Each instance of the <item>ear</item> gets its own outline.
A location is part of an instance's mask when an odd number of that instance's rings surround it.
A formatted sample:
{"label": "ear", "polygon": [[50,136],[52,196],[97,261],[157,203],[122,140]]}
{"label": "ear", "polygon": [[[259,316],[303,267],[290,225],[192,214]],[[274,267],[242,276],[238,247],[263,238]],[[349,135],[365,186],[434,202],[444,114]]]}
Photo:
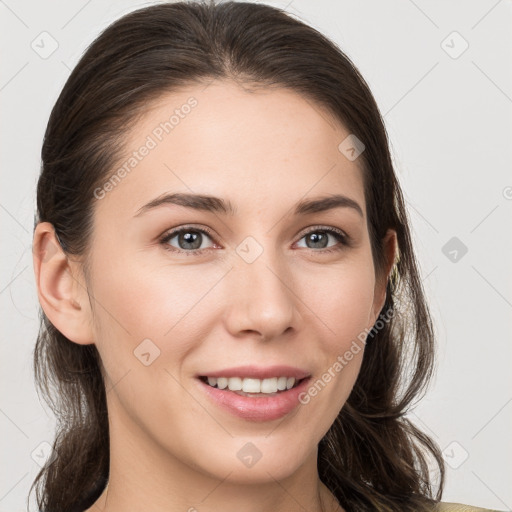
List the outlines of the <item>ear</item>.
{"label": "ear", "polygon": [[67,338],[75,343],[84,345],[93,343],[93,332],[91,327],[92,313],[88,294],[79,263],[70,261],[67,254],[63,251],[52,224],[47,222],[41,222],[35,228],[33,240],[33,261],[36,284],[39,302],[50,322]]}
{"label": "ear", "polygon": [[369,328],[372,328],[378,318],[378,316],[384,305],[386,300],[386,294],[388,281],[393,267],[398,250],[396,231],[389,228],[383,240],[383,248],[386,261],[383,272],[376,279],[374,291],[374,299],[370,316],[370,323]]}

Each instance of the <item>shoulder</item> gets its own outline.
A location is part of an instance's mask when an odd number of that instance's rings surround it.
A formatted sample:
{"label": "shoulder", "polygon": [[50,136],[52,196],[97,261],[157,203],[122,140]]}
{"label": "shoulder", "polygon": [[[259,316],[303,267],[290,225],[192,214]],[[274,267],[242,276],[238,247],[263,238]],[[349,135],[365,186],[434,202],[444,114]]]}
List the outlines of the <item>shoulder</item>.
{"label": "shoulder", "polygon": [[439,502],[433,512],[499,512],[499,511],[477,507],[472,506],[458,503],[444,502]]}

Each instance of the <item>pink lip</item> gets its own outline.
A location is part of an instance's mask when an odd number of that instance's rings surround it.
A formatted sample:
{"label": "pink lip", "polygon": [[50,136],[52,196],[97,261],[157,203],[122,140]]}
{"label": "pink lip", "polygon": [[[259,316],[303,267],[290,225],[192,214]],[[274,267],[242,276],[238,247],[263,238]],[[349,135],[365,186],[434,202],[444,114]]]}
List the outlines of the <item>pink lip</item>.
{"label": "pink lip", "polygon": [[278,377],[293,377],[297,380],[299,380],[309,376],[310,372],[294,367],[283,365],[278,365],[262,367],[247,365],[216,371],[209,371],[197,376],[210,377],[223,377],[230,378],[228,377],[255,378],[260,379]]}
{"label": "pink lip", "polygon": [[[306,391],[310,378],[305,378],[297,386],[289,390],[283,391],[275,395],[266,397],[248,397],[239,395],[227,389],[222,390],[211,386],[199,379],[197,380],[202,389],[210,399],[217,405],[234,415],[247,420],[256,421],[269,421],[278,419],[288,414],[299,405],[299,395]],[[272,376],[285,376],[288,372],[280,373],[272,373]],[[252,376],[245,373],[234,375],[235,376],[241,375],[245,377]],[[254,378],[266,378],[264,377],[252,377]]]}

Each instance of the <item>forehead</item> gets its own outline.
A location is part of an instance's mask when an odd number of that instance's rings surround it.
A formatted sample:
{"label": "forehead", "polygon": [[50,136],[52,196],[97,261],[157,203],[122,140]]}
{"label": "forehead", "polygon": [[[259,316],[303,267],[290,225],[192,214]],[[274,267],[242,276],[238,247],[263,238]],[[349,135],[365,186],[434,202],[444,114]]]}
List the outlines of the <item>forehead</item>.
{"label": "forehead", "polygon": [[169,192],[201,193],[226,198],[242,213],[244,209],[284,207],[288,200],[296,202],[309,195],[340,193],[350,196],[359,202],[364,212],[364,194],[361,169],[358,160],[350,161],[338,147],[350,134],[328,111],[290,90],[281,88],[251,89],[247,90],[231,82],[221,81],[189,87],[163,95],[148,105],[147,109],[127,134],[125,151],[102,183],[109,189],[98,206],[101,210],[114,208],[120,215],[134,215],[143,204],[159,195]]}

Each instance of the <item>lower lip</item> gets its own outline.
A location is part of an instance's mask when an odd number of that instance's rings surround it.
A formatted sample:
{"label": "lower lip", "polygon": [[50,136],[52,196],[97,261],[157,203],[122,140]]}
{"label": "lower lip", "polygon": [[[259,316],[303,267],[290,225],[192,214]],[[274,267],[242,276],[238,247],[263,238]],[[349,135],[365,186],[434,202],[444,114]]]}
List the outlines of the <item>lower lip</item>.
{"label": "lower lip", "polygon": [[234,415],[247,420],[256,421],[269,421],[278,419],[288,414],[299,405],[299,395],[306,390],[311,377],[302,380],[299,385],[289,390],[283,391],[276,395],[265,397],[248,397],[239,395],[226,389],[222,390],[211,386],[199,379],[198,380],[201,387],[213,402]]}

